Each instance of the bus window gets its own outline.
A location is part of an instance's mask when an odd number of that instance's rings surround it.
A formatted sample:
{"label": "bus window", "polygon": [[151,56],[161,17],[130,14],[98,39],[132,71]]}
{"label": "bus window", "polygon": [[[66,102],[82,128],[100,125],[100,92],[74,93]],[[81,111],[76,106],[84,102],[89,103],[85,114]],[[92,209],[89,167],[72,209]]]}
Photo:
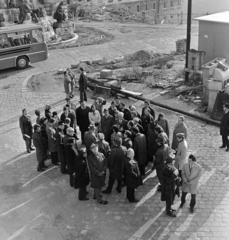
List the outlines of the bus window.
{"label": "bus window", "polygon": [[18,46],[27,44],[31,43],[30,33],[29,31],[25,31],[23,32],[19,32],[9,33],[8,36],[8,40],[11,46]]}
{"label": "bus window", "polygon": [[0,34],[0,50],[2,48],[6,48],[10,47],[10,45],[8,41],[7,34]]}
{"label": "bus window", "polygon": [[39,29],[35,30],[32,30],[32,34],[33,42],[36,43],[43,43],[44,42],[43,31]]}

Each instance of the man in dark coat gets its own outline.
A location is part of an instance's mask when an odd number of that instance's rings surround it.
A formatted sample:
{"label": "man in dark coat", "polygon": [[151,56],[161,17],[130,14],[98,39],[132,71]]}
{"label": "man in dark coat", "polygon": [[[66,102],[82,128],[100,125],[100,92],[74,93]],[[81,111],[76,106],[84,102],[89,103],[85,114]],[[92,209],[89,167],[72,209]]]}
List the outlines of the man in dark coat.
{"label": "man in dark coat", "polygon": [[[63,174],[67,173],[66,164],[65,149],[63,140],[65,136],[63,131],[64,129],[64,123],[61,121],[58,122],[58,127],[55,134],[56,141],[57,145],[57,149],[58,159],[60,162],[60,170],[62,174]],[[67,142],[66,143],[67,145]]]}
{"label": "man in dark coat", "polygon": [[101,193],[101,188],[105,185],[105,181],[106,173],[107,163],[103,154],[98,151],[98,147],[96,144],[92,143],[90,149],[92,153],[89,155],[88,159],[88,163],[90,171],[91,183],[91,187],[94,188],[94,195],[97,200],[97,202],[104,205],[108,203],[107,201],[102,200],[100,193]]}
{"label": "man in dark coat", "polygon": [[156,141],[158,136],[155,131],[155,127],[158,125],[153,121],[155,120],[151,121],[149,125],[148,124],[147,135],[147,143],[148,147],[147,145],[148,155],[148,161],[152,162],[153,159],[156,153],[158,146]]}
{"label": "man in dark coat", "polygon": [[86,93],[87,87],[87,75],[83,68],[81,67],[80,69],[81,73],[79,79],[79,83],[80,99],[82,101],[87,101],[87,97]]}
{"label": "man in dark coat", "polygon": [[22,115],[19,119],[19,124],[23,138],[24,142],[25,141],[27,151],[29,154],[32,150],[36,150],[33,148],[32,147],[32,135],[33,133],[32,124],[31,120],[30,115],[27,114],[27,110],[25,109],[22,110]]}
{"label": "man in dark coat", "polygon": [[111,141],[111,130],[114,122],[114,118],[110,115],[107,109],[104,109],[104,115],[102,115],[101,120],[101,130],[105,137],[105,140],[110,143]]}
{"label": "man in dark coat", "polygon": [[150,105],[150,101],[149,100],[145,100],[144,103],[144,107],[142,108],[142,112],[141,116],[143,116],[145,109],[148,108],[150,114],[155,120],[155,111]]}
{"label": "man in dark coat", "polygon": [[142,175],[144,176],[145,174],[145,166],[147,162],[147,144],[145,135],[140,133],[138,128],[137,127],[133,127],[133,131],[136,136],[134,139],[133,144],[133,148],[135,155],[135,159],[138,163],[139,168]]}
{"label": "man in dark coat", "polygon": [[114,120],[115,118],[115,113],[117,110],[114,100],[113,102],[112,100],[111,105],[108,109],[109,113],[113,118]]}
{"label": "man in dark coat", "polygon": [[96,143],[97,142],[97,138],[95,132],[96,128],[94,124],[91,124],[89,127],[89,131],[85,132],[84,138],[84,142],[87,152],[87,156],[91,156],[89,155],[93,152],[91,152],[91,148],[90,148],[92,143]]}
{"label": "man in dark coat", "polygon": [[131,114],[129,109],[125,108],[125,103],[121,102],[119,105],[120,112],[123,112],[124,116],[123,118],[127,121],[130,121],[131,119]]}
{"label": "man in dark coat", "polygon": [[119,96],[116,96],[115,99],[115,106],[118,111],[121,111],[120,104],[121,103],[120,100]]}
{"label": "man in dark coat", "polygon": [[81,139],[83,144],[84,142],[84,135],[87,130],[88,132],[88,128],[90,124],[88,114],[90,112],[90,108],[87,106],[86,106],[84,101],[80,101],[80,105],[76,110],[77,125],[78,125],[81,132]]}
{"label": "man in dark coat", "polygon": [[74,111],[70,111],[70,108],[66,106],[63,108],[63,112],[60,117],[60,120],[64,122],[66,118],[69,118],[71,120],[70,125],[70,127],[74,128],[75,130],[76,126],[76,117]]}
{"label": "man in dark coat", "polygon": [[44,162],[47,158],[46,150],[41,133],[41,130],[40,125],[36,124],[34,126],[33,140],[33,143],[36,149],[36,155],[38,163],[37,170],[38,172],[45,171],[46,166],[45,166]]}
{"label": "man in dark coat", "polygon": [[111,151],[111,153],[108,159],[108,168],[110,173],[109,178],[108,186],[107,186],[106,190],[102,191],[102,193],[107,194],[111,194],[111,192],[116,178],[118,180],[118,184],[116,188],[117,192],[121,194],[122,184],[123,171],[124,165],[124,161],[126,154],[126,148],[122,146],[122,140],[121,138],[117,138],[115,141],[115,146]]}
{"label": "man in dark coat", "polygon": [[162,191],[161,190],[163,183],[163,177],[162,173],[165,166],[165,162],[169,155],[169,148],[167,144],[165,144],[165,138],[164,140],[163,136],[158,136],[157,140],[158,148],[155,155],[154,161],[154,165],[156,169],[157,176],[160,184],[157,189],[158,191]]}
{"label": "man in dark coat", "polygon": [[125,182],[127,187],[126,192],[127,190],[126,196],[129,201],[134,203],[140,201],[135,198],[135,189],[142,185],[142,179],[141,174],[138,167],[138,163],[134,160],[134,150],[130,148],[127,151],[127,155],[125,158],[125,168],[126,182]]}
{"label": "man in dark coat", "polygon": [[176,217],[176,215],[172,212],[174,211],[171,207],[174,201],[175,195],[176,194],[177,194],[179,198],[180,195],[179,190],[179,176],[178,171],[175,167],[173,161],[174,160],[170,157],[169,156],[166,160],[165,168],[163,169],[162,174],[163,180],[163,184],[161,194],[161,201],[166,201],[166,212],[168,216],[172,217]]}
{"label": "man in dark coat", "polygon": [[131,139],[132,135],[130,131],[128,130],[126,130],[123,136],[124,138],[122,144],[125,148],[126,146],[126,149],[132,148],[133,144]]}
{"label": "man in dark coat", "polygon": [[74,186],[75,188],[79,188],[78,197],[78,199],[81,201],[85,201],[90,199],[86,197],[86,196],[88,192],[87,192],[86,188],[89,183],[89,175],[87,163],[86,150],[87,149],[83,148],[79,150],[79,154],[77,158],[76,156],[75,163],[75,177]]}
{"label": "man in dark coat", "polygon": [[229,134],[229,103],[228,103],[223,106],[224,114],[221,120],[220,127],[220,135],[222,135],[222,146],[219,148],[223,148],[227,147],[226,151],[228,152],[229,150],[229,142],[228,138]]}
{"label": "man in dark coat", "polygon": [[56,136],[55,138],[56,130],[54,128],[55,120],[52,118],[51,118],[48,123],[48,125],[46,129],[48,138],[48,145],[49,151],[51,154],[51,160],[53,165],[58,165],[58,160],[57,147]]}
{"label": "man in dark coat", "polygon": [[69,179],[70,181],[70,186],[73,187],[74,185],[74,180],[73,175],[75,171],[75,165],[76,159],[78,156],[78,147],[76,143],[76,141],[74,137],[68,139],[68,142],[65,149],[66,149],[66,159],[67,163],[68,173],[70,177]]}

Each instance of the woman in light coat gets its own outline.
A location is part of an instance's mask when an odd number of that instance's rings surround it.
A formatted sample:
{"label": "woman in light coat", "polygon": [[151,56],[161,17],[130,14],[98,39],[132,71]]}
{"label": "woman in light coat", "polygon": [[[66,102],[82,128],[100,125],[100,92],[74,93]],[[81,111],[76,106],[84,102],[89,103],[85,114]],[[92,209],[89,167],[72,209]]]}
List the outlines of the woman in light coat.
{"label": "woman in light coat", "polygon": [[185,138],[185,134],[183,133],[179,133],[177,134],[178,146],[175,158],[175,166],[179,171],[179,175],[181,178],[181,174],[183,167],[184,163],[187,162],[187,157],[188,147],[187,142]]}
{"label": "woman in light coat", "polygon": [[90,123],[95,125],[96,127],[96,132],[95,130],[96,134],[97,134],[100,129],[101,117],[101,116],[98,110],[97,111],[94,105],[92,105],[91,108],[91,112],[88,113],[88,115]]}

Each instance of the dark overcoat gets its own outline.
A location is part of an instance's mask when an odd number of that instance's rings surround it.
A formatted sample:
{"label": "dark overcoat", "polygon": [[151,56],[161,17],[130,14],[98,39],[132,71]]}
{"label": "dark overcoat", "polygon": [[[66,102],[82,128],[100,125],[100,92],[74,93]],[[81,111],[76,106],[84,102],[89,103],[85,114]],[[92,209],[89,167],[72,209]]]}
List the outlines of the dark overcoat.
{"label": "dark overcoat", "polygon": [[85,91],[87,88],[87,76],[85,72],[83,72],[80,74],[79,81],[79,91]]}
{"label": "dark overcoat", "polygon": [[224,114],[221,120],[220,125],[220,135],[229,135],[229,112],[225,113],[227,114]]}
{"label": "dark overcoat", "polygon": [[117,147],[116,145],[111,151],[111,153],[108,159],[108,167],[110,171],[111,176],[115,179],[122,179],[123,176],[124,162],[126,155],[126,148],[122,146]]}
{"label": "dark overcoat", "polygon": [[161,146],[157,149],[156,155],[155,153],[155,158],[154,163],[157,170],[161,171],[163,170],[165,166],[165,162],[169,155],[169,148],[167,144],[165,144]]}
{"label": "dark overcoat", "polygon": [[40,132],[34,132],[32,137],[33,141],[33,143],[36,149],[36,153],[37,161],[40,162],[41,162],[47,159],[46,149],[45,146],[42,136]]}
{"label": "dark overcoat", "polygon": [[101,120],[101,130],[104,135],[106,141],[110,141],[110,138],[112,133],[111,129],[113,125],[114,121],[114,118],[110,115],[107,116],[109,117],[105,117],[105,115],[102,115]]}
{"label": "dark overcoat", "polygon": [[63,141],[64,137],[65,137],[64,134],[63,130],[62,130],[58,128],[56,131],[55,135],[57,147],[58,159],[61,162],[65,162],[65,149]]}
{"label": "dark overcoat", "polygon": [[19,124],[21,131],[22,134],[25,134],[31,137],[32,138],[33,131],[32,128],[32,124],[31,120],[29,116],[22,115],[19,119]]}
{"label": "dark overcoat", "polygon": [[162,172],[163,178],[163,182],[161,194],[161,201],[162,201],[170,200],[172,205],[174,200],[176,194],[177,194],[179,198],[180,194],[179,196],[179,182],[178,173],[177,169],[173,168],[170,168],[166,165]]}
{"label": "dark overcoat", "polygon": [[147,161],[147,145],[146,138],[144,134],[138,133],[134,139],[133,144],[133,148],[135,155],[135,159],[138,163],[140,165],[144,165]]}
{"label": "dark overcoat", "polygon": [[70,123],[70,127],[72,127],[73,128],[75,120],[76,120],[76,117],[74,111],[70,111],[72,112],[69,112],[68,116],[65,115],[65,113],[62,113],[60,117],[60,120],[64,122],[66,118],[70,118],[71,122]]}
{"label": "dark overcoat", "polygon": [[86,187],[89,183],[89,175],[87,163],[86,155],[85,155],[80,152],[79,151],[79,155],[75,160],[75,183],[74,187],[77,188],[82,188]]}
{"label": "dark overcoat", "polygon": [[[104,186],[105,184],[105,182],[107,163],[103,154],[98,152],[96,155],[93,153],[89,155],[88,159],[88,163],[90,171],[91,181],[91,187],[94,188],[100,188]],[[101,176],[98,175],[102,172],[104,172],[105,173]]]}
{"label": "dark overcoat", "polygon": [[74,173],[75,169],[75,165],[76,159],[78,156],[78,152],[77,145],[73,144],[67,144],[65,148],[66,152],[65,151],[66,155],[66,158],[68,171],[69,175],[75,174]]}
{"label": "dark overcoat", "polygon": [[142,178],[139,170],[138,163],[133,159],[128,158],[126,155],[124,163],[125,162],[126,183],[127,187],[134,189],[138,188],[137,187],[142,185]]}
{"label": "dark overcoat", "polygon": [[[152,107],[148,106],[149,112],[151,116],[155,119],[155,111]],[[142,115],[143,117],[144,111],[146,107],[145,106],[142,110],[142,112],[141,117]]]}
{"label": "dark overcoat", "polygon": [[95,133],[91,131],[86,131],[88,132],[85,132],[84,138],[84,142],[87,152],[88,157],[91,153],[92,153],[90,149],[92,143],[96,143],[97,141],[97,139]]}
{"label": "dark overcoat", "polygon": [[121,123],[119,120],[115,120],[114,123],[115,126],[116,124],[119,128],[120,130],[122,128],[123,129],[122,132],[127,129],[127,121],[124,119],[122,119]]}
{"label": "dark overcoat", "polygon": [[156,141],[158,136],[157,135],[155,132],[155,127],[158,126],[154,123],[150,123],[148,126],[147,135],[147,143],[148,157],[149,161],[152,161],[153,157],[154,156],[155,156],[158,146]]}
{"label": "dark overcoat", "polygon": [[90,108],[87,106],[83,109],[82,110],[81,106],[76,109],[76,114],[77,124],[79,127],[80,131],[84,132],[88,131],[88,128],[90,124],[88,114],[90,112]]}

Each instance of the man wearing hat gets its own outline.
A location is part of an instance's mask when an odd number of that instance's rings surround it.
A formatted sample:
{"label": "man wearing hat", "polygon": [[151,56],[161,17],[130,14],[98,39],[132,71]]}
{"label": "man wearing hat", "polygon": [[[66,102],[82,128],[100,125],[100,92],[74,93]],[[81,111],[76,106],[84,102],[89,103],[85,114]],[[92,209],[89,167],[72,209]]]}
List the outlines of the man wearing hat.
{"label": "man wearing hat", "polygon": [[177,136],[178,146],[175,157],[175,167],[179,170],[179,174],[180,178],[182,177],[181,174],[183,167],[184,163],[187,162],[187,157],[188,147],[187,142],[185,138],[185,134],[183,133],[179,133],[175,136]]}
{"label": "man wearing hat", "polygon": [[95,132],[96,128],[94,124],[90,124],[89,129],[89,131],[85,132],[84,137],[84,142],[87,152],[87,156],[90,156],[91,152],[92,153],[90,148],[92,143],[96,143],[97,142],[97,138]]}
{"label": "man wearing hat", "polygon": [[105,184],[106,170],[107,166],[105,158],[103,154],[98,151],[98,147],[97,144],[92,143],[90,147],[90,149],[91,153],[88,158],[88,163],[90,171],[91,183],[91,187],[94,188],[94,195],[98,203],[101,204],[105,205],[109,202],[102,200],[100,193],[101,193],[101,189]]}
{"label": "man wearing hat", "polygon": [[224,114],[221,120],[220,127],[220,135],[222,135],[222,146],[220,146],[220,148],[224,148],[227,147],[226,150],[228,153],[229,149],[229,142],[228,138],[229,134],[229,103],[227,103],[223,106]]}
{"label": "man wearing hat", "polygon": [[144,114],[145,109],[148,108],[150,114],[155,120],[155,111],[150,105],[150,101],[149,100],[145,100],[144,103],[144,107],[142,108],[142,112],[141,116],[145,115]]}
{"label": "man wearing hat", "polygon": [[33,139],[33,143],[36,149],[36,155],[38,163],[37,168],[37,170],[38,172],[45,171],[46,166],[45,166],[44,162],[47,158],[46,150],[45,146],[41,133],[41,129],[40,125],[36,124],[34,126],[34,132],[32,137]]}
{"label": "man wearing hat", "polygon": [[84,142],[84,135],[87,130],[88,132],[88,128],[90,124],[89,119],[89,115],[90,109],[85,103],[82,99],[80,102],[80,105],[76,110],[77,126],[78,124],[81,134],[81,139],[83,144]]}
{"label": "man wearing hat", "polygon": [[111,130],[114,122],[114,118],[110,115],[107,109],[104,109],[104,113],[101,118],[101,130],[105,137],[105,140],[110,143],[111,141]]}
{"label": "man wearing hat", "polygon": [[158,148],[155,155],[154,161],[153,161],[155,166],[158,179],[160,184],[157,189],[158,191],[162,191],[161,190],[163,183],[163,177],[162,173],[165,166],[165,162],[169,155],[169,148],[167,144],[165,144],[165,140],[163,136],[159,135],[156,141],[158,146]]}
{"label": "man wearing hat", "polygon": [[134,150],[131,148],[130,147],[127,151],[127,152],[124,163],[125,173],[125,183],[127,187],[126,190],[126,196],[129,201],[130,202],[134,203],[140,201],[135,198],[135,189],[142,185],[142,179],[140,171],[138,167],[138,163],[134,160]]}
{"label": "man wearing hat", "polygon": [[163,182],[161,194],[161,201],[166,201],[166,214],[171,217],[176,217],[176,215],[172,212],[174,211],[171,207],[174,201],[175,195],[176,194],[177,194],[179,198],[179,178],[178,171],[175,167],[173,163],[173,159],[170,157],[169,156],[166,160],[166,163],[164,168],[162,172]]}
{"label": "man wearing hat", "polygon": [[112,100],[111,105],[108,109],[109,114],[114,118],[115,118],[115,113],[117,110],[114,100],[113,102]]}
{"label": "man wearing hat", "polygon": [[126,148],[122,146],[122,140],[121,138],[117,138],[115,141],[115,145],[113,149],[112,147],[111,153],[108,159],[108,168],[110,173],[109,178],[108,186],[107,186],[106,190],[102,191],[102,193],[107,194],[111,194],[114,183],[117,178],[118,183],[116,189],[118,193],[121,193],[122,186],[122,182],[124,165],[124,161],[126,154]]}

